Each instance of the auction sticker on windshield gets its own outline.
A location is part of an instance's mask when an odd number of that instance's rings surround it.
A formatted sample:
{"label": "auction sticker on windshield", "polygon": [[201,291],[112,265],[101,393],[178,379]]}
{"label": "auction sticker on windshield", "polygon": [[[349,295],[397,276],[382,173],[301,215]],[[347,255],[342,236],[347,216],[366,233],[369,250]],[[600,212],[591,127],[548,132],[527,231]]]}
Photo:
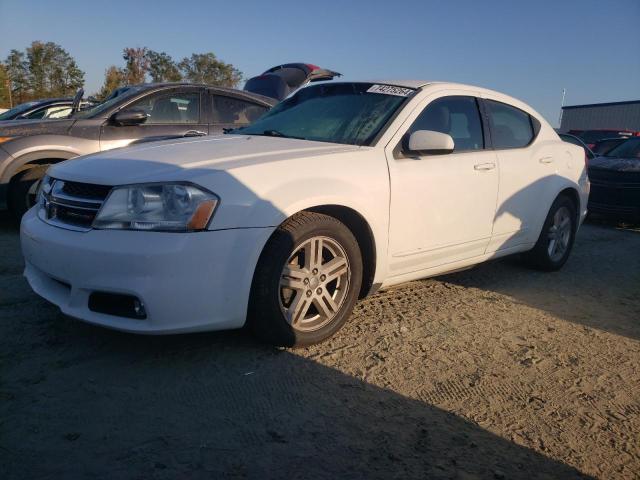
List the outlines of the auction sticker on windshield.
{"label": "auction sticker on windshield", "polygon": [[376,85],[371,86],[367,91],[369,93],[376,93],[406,97],[413,92],[413,89],[399,87],[395,86],[374,84]]}

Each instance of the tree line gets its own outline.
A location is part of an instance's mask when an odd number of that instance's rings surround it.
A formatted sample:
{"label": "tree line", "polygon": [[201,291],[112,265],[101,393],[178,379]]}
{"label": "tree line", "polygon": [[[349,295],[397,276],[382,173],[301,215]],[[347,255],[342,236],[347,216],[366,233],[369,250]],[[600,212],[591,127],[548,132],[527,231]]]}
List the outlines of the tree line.
{"label": "tree line", "polygon": [[[29,100],[51,97],[72,97],[78,89],[83,87],[85,74],[78,66],[74,58],[57,43],[35,41],[23,51],[12,49],[4,61],[0,63],[0,107],[7,108]],[[195,53],[176,62],[167,52],[158,52],[142,46],[142,48],[124,48],[122,57],[125,63],[121,66],[113,65],[106,68],[103,86],[93,95],[99,100],[105,98],[110,92],[119,87],[149,82],[171,82],[184,81],[192,83],[203,83],[220,86],[235,87],[242,79],[242,73],[231,64],[219,60],[213,52]]]}
{"label": "tree line", "polygon": [[71,95],[84,84],[84,73],[70,54],[59,45],[52,42],[35,41],[23,51],[12,49],[4,62],[0,63],[0,105],[6,107],[11,103],[15,105],[22,102],[38,98],[67,96]]}
{"label": "tree line", "polygon": [[173,82],[184,81],[192,83],[202,83],[219,86],[234,87],[242,80],[242,73],[231,64],[220,61],[214,53],[193,53],[190,57],[186,57],[179,61],[174,61],[170,55],[165,52],[158,52],[144,47],[142,48],[124,48],[123,53],[124,66],[120,67],[113,65],[106,69],[104,83],[97,95],[99,99],[103,98],[116,88],[121,86],[138,84],[146,81],[157,82]]}

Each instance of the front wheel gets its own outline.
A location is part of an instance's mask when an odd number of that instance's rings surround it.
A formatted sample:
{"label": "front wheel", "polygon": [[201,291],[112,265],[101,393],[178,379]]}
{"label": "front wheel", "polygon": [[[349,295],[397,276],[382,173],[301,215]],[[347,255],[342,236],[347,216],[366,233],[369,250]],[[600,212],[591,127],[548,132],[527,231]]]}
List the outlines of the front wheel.
{"label": "front wheel", "polygon": [[546,271],[555,271],[560,269],[567,261],[573,245],[577,228],[577,213],[573,202],[567,196],[560,196],[554,202],[548,214],[537,242],[533,249],[525,254],[525,261],[534,268]]}
{"label": "front wheel", "polygon": [[274,344],[284,346],[301,346],[315,344],[328,338],[340,329],[351,313],[359,294],[362,278],[362,257],[357,241],[351,231],[336,218],[313,212],[302,212],[293,216],[276,230],[262,252],[254,276],[251,295],[248,322],[250,327],[260,338]]}
{"label": "front wheel", "polygon": [[8,194],[8,207],[15,221],[19,223],[24,213],[35,204],[37,192],[40,181],[44,176],[49,166],[50,165],[41,165],[21,172],[12,179],[9,185]]}

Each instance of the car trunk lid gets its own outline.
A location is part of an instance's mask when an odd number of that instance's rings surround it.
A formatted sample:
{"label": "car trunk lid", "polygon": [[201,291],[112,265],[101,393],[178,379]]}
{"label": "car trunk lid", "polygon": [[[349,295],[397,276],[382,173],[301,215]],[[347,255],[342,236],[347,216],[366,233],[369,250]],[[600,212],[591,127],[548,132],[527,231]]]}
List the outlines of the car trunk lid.
{"label": "car trunk lid", "polygon": [[324,69],[312,64],[298,63],[290,63],[279,65],[271,68],[260,75],[249,79],[244,86],[244,90],[280,100],[282,100],[298,89],[311,82],[331,80],[337,76],[341,76],[341,74],[332,70]]}

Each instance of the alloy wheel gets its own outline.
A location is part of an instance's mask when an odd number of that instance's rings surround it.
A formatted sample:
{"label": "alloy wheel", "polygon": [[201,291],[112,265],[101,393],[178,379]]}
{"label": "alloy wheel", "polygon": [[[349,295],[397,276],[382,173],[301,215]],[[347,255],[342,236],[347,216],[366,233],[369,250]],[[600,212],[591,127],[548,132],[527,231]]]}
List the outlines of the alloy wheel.
{"label": "alloy wheel", "polygon": [[295,247],[292,254],[288,259],[280,275],[279,292],[280,307],[287,322],[298,331],[315,331],[330,323],[338,313],[346,297],[351,279],[351,271],[346,251],[336,240],[322,236],[314,236]]}
{"label": "alloy wheel", "polygon": [[562,205],[555,213],[553,218],[553,222],[550,227],[548,233],[548,240],[547,251],[550,259],[554,262],[561,260],[568,248],[571,237],[572,229],[571,214],[568,208]]}

